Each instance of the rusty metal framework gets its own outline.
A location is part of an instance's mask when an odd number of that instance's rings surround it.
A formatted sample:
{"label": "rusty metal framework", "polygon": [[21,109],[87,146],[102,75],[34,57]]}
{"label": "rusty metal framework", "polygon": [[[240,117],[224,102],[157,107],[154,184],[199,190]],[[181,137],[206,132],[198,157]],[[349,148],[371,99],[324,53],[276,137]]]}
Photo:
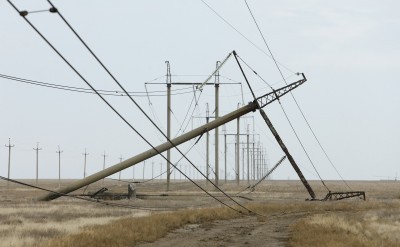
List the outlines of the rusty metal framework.
{"label": "rusty metal framework", "polygon": [[[297,82],[289,85],[283,89],[276,90],[272,89],[274,91],[257,98],[256,97],[238,59],[237,53],[233,51],[234,56],[238,65],[247,84],[254,98],[254,103],[258,104],[258,108],[261,115],[274,136],[276,140],[285,154],[294,169],[311,197],[312,198],[307,200],[315,201],[340,200],[353,197],[362,196],[365,201],[365,192],[361,191],[343,192],[333,192],[329,191],[325,198],[321,200],[316,199],[315,193],[310,185],[304,176],[302,172],[286,146],[267,115],[262,108],[266,106],[270,102],[277,100],[281,97],[302,84],[307,81],[305,76],[302,72],[301,74],[303,78]],[[322,183],[325,185],[324,183],[321,178]],[[300,75],[300,73],[297,74]]]}
{"label": "rusty metal framework", "polygon": [[303,78],[295,83],[289,84],[288,86],[281,89],[275,90],[271,93],[266,94],[261,96],[256,99],[261,108],[265,107],[270,102],[274,101],[278,99],[282,96],[286,94],[292,90],[298,87],[308,80],[306,78],[303,72],[301,74]]}
{"label": "rusty metal framework", "polygon": [[363,191],[353,191],[351,192],[329,192],[322,201],[335,200],[341,200],[354,197],[358,197],[361,199],[366,200],[365,192]]}
{"label": "rusty metal framework", "polygon": [[90,195],[91,198],[95,198],[97,195],[102,194],[109,189],[106,188],[104,187],[99,190]]}
{"label": "rusty metal framework", "polygon": [[[262,108],[275,101],[280,97],[284,95],[288,92],[288,88],[292,90],[303,84],[306,80],[303,76],[303,79],[273,91],[263,96],[261,96],[266,98],[261,106],[256,100],[238,109],[197,128],[183,134],[157,146],[153,146],[148,150],[128,159],[84,178],[76,181],[66,187],[57,190],[58,193],[51,192],[45,195],[40,196],[37,200],[42,201],[47,201],[55,199],[61,196],[59,193],[67,194],[71,192],[95,182],[139,163],[156,155],[158,155],[187,141],[203,134],[239,117]],[[278,96],[276,97],[269,97],[273,94]]]}

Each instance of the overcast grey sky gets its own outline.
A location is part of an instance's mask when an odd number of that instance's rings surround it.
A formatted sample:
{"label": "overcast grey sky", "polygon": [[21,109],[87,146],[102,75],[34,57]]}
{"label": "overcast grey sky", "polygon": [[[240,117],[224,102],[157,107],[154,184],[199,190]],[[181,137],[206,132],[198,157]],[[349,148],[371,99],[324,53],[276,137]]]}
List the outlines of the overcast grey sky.
{"label": "overcast grey sky", "polygon": [[[400,172],[398,153],[400,145],[400,105],[398,73],[400,69],[400,22],[398,1],[272,1],[248,0],[249,4],[277,60],[291,70],[281,68],[289,83],[298,80],[292,72],[304,72],[309,81],[293,92],[314,130],[337,168],[345,179],[383,179],[379,176],[394,177]],[[188,81],[201,82],[213,71],[216,61],[224,59],[233,49],[267,81],[277,88],[284,85],[272,60],[225,23],[200,0],[96,1],[54,0],[54,4],[112,72],[129,91],[145,91],[144,82],[149,81],[165,83],[166,66],[164,62],[169,59],[174,82]],[[0,102],[1,106],[0,139],[2,145],[7,144],[10,137],[13,145],[11,178],[35,178],[35,153],[33,148],[39,141],[40,178],[56,178],[58,174],[57,144],[62,148],[62,177],[67,178],[80,178],[83,174],[83,151],[88,148],[88,174],[102,169],[102,152],[107,152],[107,166],[117,163],[120,155],[127,158],[150,148],[96,96],[35,86],[0,78]],[[5,0],[0,5],[0,74],[58,84],[80,87],[87,87],[25,22]],[[97,89],[117,90],[116,86],[90,55],[56,14],[45,12],[26,16]],[[205,1],[252,42],[265,51],[265,47],[243,0]],[[313,138],[291,97],[286,95],[282,103],[323,179],[339,179]],[[277,102],[267,107],[266,111],[308,179],[317,179],[314,171],[296,139]],[[155,145],[162,142],[161,136],[126,97],[107,97],[135,127]],[[252,101],[247,85],[243,84],[243,100],[240,85],[221,85],[220,115],[237,109],[237,104]],[[193,97],[193,89],[174,85],[174,93],[184,93],[173,96],[173,136],[177,134]],[[254,113],[255,130],[268,153],[270,167],[283,155],[259,114]],[[151,96],[152,110],[147,97],[134,98],[165,131],[166,124],[166,96]],[[221,82],[244,82],[234,59],[230,59],[221,71]],[[201,95],[194,116],[205,116],[207,102],[214,111],[214,87],[206,87]],[[24,1],[14,0],[18,9],[31,11],[50,8],[45,0]],[[199,166],[205,166],[205,138],[187,155]],[[297,179],[296,175],[287,161],[272,174],[274,179]],[[268,86],[246,70],[257,96],[269,92]],[[4,146],[0,150],[0,174],[6,177],[8,150]],[[229,144],[229,173],[233,176],[233,144]],[[148,85],[148,91],[166,91],[165,85]],[[211,166],[214,166],[213,158],[214,132],[211,132]],[[243,132],[253,121],[248,118],[242,120]],[[223,138],[220,142],[220,166],[223,166]],[[226,125],[229,133],[235,132],[236,122]],[[195,118],[192,126],[203,124],[206,120]],[[123,177],[131,179],[132,169],[123,172]],[[148,162],[165,163],[160,156]],[[184,152],[191,146],[192,141],[181,147]],[[181,157],[176,152],[172,152],[174,162]],[[137,166],[137,173],[142,170],[142,164]],[[186,131],[192,128],[191,120]],[[152,175],[148,168],[146,176]]]}

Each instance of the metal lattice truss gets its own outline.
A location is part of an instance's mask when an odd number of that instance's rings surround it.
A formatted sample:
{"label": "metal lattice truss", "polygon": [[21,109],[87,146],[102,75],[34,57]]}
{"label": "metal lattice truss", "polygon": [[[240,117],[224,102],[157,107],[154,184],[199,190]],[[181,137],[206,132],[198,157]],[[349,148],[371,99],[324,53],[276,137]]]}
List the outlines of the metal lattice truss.
{"label": "metal lattice truss", "polygon": [[290,84],[284,87],[274,90],[271,92],[262,96],[258,97],[256,100],[260,108],[262,108],[266,106],[276,100],[280,100],[278,99],[292,90],[298,87],[308,80],[307,79],[302,72],[303,79],[300,80],[296,82]]}
{"label": "metal lattice truss", "polygon": [[365,193],[364,191],[353,191],[351,192],[329,192],[323,200],[323,201],[332,200],[340,200],[349,198],[354,197],[360,197],[360,199],[366,200]]}

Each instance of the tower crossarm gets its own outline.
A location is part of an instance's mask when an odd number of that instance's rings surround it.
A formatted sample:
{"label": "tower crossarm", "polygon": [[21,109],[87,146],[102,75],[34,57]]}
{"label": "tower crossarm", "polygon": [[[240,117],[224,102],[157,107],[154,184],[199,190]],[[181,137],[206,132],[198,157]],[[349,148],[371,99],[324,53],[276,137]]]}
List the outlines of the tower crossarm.
{"label": "tower crossarm", "polygon": [[257,103],[259,106],[259,108],[263,108],[269,104],[273,102],[289,92],[298,87],[307,81],[306,77],[302,72],[301,74],[303,78],[303,79],[300,80],[287,85],[278,89],[276,89],[269,93],[261,96],[256,99]]}

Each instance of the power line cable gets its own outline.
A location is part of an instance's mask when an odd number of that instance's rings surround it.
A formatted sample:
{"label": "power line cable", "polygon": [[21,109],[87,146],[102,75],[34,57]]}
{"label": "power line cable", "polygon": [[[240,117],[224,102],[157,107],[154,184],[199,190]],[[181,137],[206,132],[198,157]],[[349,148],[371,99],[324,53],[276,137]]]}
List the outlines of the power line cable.
{"label": "power line cable", "polygon": [[[248,86],[250,91],[251,91],[254,101],[257,105],[260,112],[265,121],[270,128],[272,132],[274,132],[275,139],[279,142],[282,149],[286,154],[290,157],[286,147],[285,146],[281,141],[279,136],[273,128],[274,128],[271,123],[264,111],[262,110],[259,102],[255,95],[255,94],[245,74],[237,56],[236,52],[234,51],[235,58],[240,69]],[[315,198],[315,194],[312,190],[312,189],[307,182],[304,177],[298,169],[299,169],[295,163],[293,159],[291,162],[294,169],[296,170],[304,185],[313,199]],[[277,95],[275,90],[271,93],[275,93],[275,99],[279,101],[280,105],[282,105],[281,104],[279,96]],[[322,179],[321,177],[320,179],[322,183],[328,191],[329,193],[330,191]],[[303,76],[303,82],[307,80],[306,79],[304,75]],[[315,169],[316,171],[316,169],[312,162],[311,163]],[[291,124],[288,117],[287,119],[290,124]],[[282,106],[281,106],[282,110],[284,110]],[[308,158],[309,157],[307,153],[306,153]],[[285,114],[286,118],[287,116],[285,112]],[[294,131],[294,128],[291,129]]]}
{"label": "power line cable", "polygon": [[[68,61],[40,32],[25,16],[20,14],[24,19],[42,38],[64,61],[96,94],[122,119],[125,123],[149,145],[162,157],[169,163],[174,166],[168,159],[164,156],[142,135],[101,95],[97,91]],[[182,155],[183,155],[188,162],[205,177],[205,175],[184,155],[170,139],[166,137],[162,131],[151,119],[145,112],[137,103],[127,92],[125,89],[111,73],[94,53],[76,32],[72,27],[55,7],[51,2],[52,1],[47,0],[52,7],[55,11],[64,21],[71,30],[105,70],[131,100],[146,117],[158,130],[158,131],[164,135],[172,146]],[[244,213],[223,202],[214,196],[204,189],[193,180],[189,178],[186,174],[182,173],[179,168],[174,167],[179,171],[190,181],[203,191],[213,198],[229,208],[237,212]],[[224,194],[228,198],[240,207],[246,210],[250,213],[257,214],[238,202],[228,195],[221,189],[211,181],[210,181],[214,186],[216,188]],[[19,13],[21,13],[11,1],[12,0],[7,0],[14,9]]]}
{"label": "power line cable", "polygon": [[251,71],[252,69],[252,72],[260,78],[271,90],[274,90],[271,84],[269,83],[260,76],[250,65],[239,56],[237,56]]}
{"label": "power line cable", "polygon": [[[90,88],[86,88],[76,87],[58,84],[50,83],[46,83],[46,82],[28,79],[1,74],[0,73],[0,78],[16,81],[28,84],[57,89],[68,91],[77,92],[82,93],[95,94]],[[137,91],[135,92],[128,92],[129,96],[141,97],[145,97],[166,96],[166,94],[155,94],[165,91],[153,91],[141,92]],[[98,91],[101,95],[116,96],[127,96],[121,92],[113,90],[103,90],[99,89]],[[170,94],[173,95],[177,95],[188,94],[192,92],[192,90],[184,92]],[[153,81],[163,77],[158,77],[151,81]],[[180,91],[184,89],[177,89],[173,91]],[[185,90],[189,88],[186,86]],[[141,95],[145,93],[147,95]]]}
{"label": "power line cable", "polygon": [[[164,156],[142,135],[115,109],[95,88],[75,69],[72,65],[41,33],[25,16],[21,15],[24,19],[39,35],[60,57],[93,91],[115,112],[134,132],[138,135],[149,145],[162,157],[168,162],[172,165],[174,165]],[[237,212],[244,213],[236,209],[220,200],[204,189],[180,170],[179,168],[175,167],[183,175],[190,181],[207,194],[224,205],[233,210]],[[19,13],[20,12],[13,3],[9,0],[7,0],[14,9]],[[232,201],[236,202],[233,198]],[[240,205],[239,203],[236,204]],[[251,212],[250,210],[247,211]]]}
{"label": "power line cable", "polygon": [[[268,88],[270,89],[272,87],[269,87],[272,86],[274,86],[281,83],[281,82],[285,82],[281,79],[276,81],[272,83],[269,83],[268,82],[261,78],[259,79],[262,79],[265,84],[267,84],[267,82],[270,86],[269,85],[268,87],[262,87],[255,89],[255,91],[259,91]],[[235,80],[226,76],[221,75],[221,77],[233,82],[242,84],[242,82]],[[223,95],[219,97],[228,97],[241,96],[242,94],[242,93],[239,94]],[[285,77],[286,80],[294,76],[299,75],[299,73],[294,73],[290,75]],[[252,70],[252,68],[248,66],[244,60],[243,61],[239,55],[238,57],[240,60],[247,65],[249,69]],[[243,96],[244,95],[248,95],[251,93],[247,92],[249,93],[243,93]],[[209,94],[204,94],[207,96],[209,96]]]}
{"label": "power line cable", "polygon": [[[200,108],[198,103],[203,92],[203,90],[200,90],[199,96],[196,99],[196,91],[193,85],[193,90],[194,98],[193,98],[195,101],[195,105],[191,114],[191,116],[193,116],[195,111],[197,110],[195,109],[197,109],[199,113],[200,109]],[[182,133],[184,133],[188,127],[190,122],[190,118],[189,118],[186,124],[186,125],[183,130]]]}
{"label": "power line cable", "polygon": [[[154,121],[158,121],[159,126],[164,129],[163,125],[162,124],[162,123],[158,117],[158,116],[155,110],[151,100],[149,94],[146,95],[149,97],[147,97],[149,104],[150,111],[153,116],[154,120]],[[162,135],[161,138],[158,132],[157,134],[157,138],[158,137],[160,141],[163,141]],[[147,93],[147,84],[145,84],[145,89]]]}
{"label": "power line cable", "polygon": [[207,77],[210,75],[192,75],[186,74],[182,75],[177,74],[173,75],[170,76],[174,77]]}
{"label": "power line cable", "polygon": [[[256,74],[259,78],[260,79],[264,82],[269,86],[271,90],[274,90],[274,88],[263,78],[249,65],[244,61],[241,57],[237,56],[246,66]],[[291,126],[292,127],[293,127],[280,101],[279,102],[280,104],[282,109],[286,116],[288,121]],[[300,166],[314,176],[317,176],[311,172],[305,168],[306,167],[300,165]],[[320,177],[317,170],[314,168],[318,175],[317,175],[320,179]],[[304,146],[303,145],[299,139],[298,140],[302,146]],[[312,163],[314,163],[311,160],[309,161]],[[297,138],[297,134],[295,131],[296,136]],[[308,153],[305,154],[308,156]],[[295,73],[298,74],[300,73]],[[304,151],[306,152],[305,149]],[[343,181],[345,182],[344,179]]]}
{"label": "power line cable", "polygon": [[322,183],[327,190],[330,191],[330,190],[327,186],[319,173],[305,148],[305,147],[299,137],[285,110],[283,106],[280,101],[281,100],[278,100],[282,110],[285,116],[295,135],[301,146],[307,157],[314,169]]}
{"label": "power line cable", "polygon": [[171,113],[175,120],[177,124],[180,124],[180,121],[177,116],[174,112],[174,111],[171,110]]}
{"label": "power line cable", "polygon": [[[169,172],[166,170],[160,174],[149,179],[144,181],[138,181],[133,183],[146,183],[154,180],[166,173]],[[185,152],[185,155],[187,155],[198,142],[199,141],[195,141],[193,145]],[[174,167],[178,166],[179,162],[185,157],[181,156],[181,157],[176,163],[175,161]],[[112,180],[125,182],[129,183],[129,182],[122,180],[118,179],[114,179],[110,178]],[[172,174],[173,169],[171,169],[170,174]]]}
{"label": "power line cable", "polygon": [[[290,126],[302,148],[308,159],[318,176],[325,188],[329,191],[330,191],[329,189],[320,175],[314,164],[309,155],[298,135],[284,108],[279,98],[278,97],[278,101],[281,108]],[[273,91],[275,91],[266,81],[262,79],[271,89]],[[253,90],[252,90],[250,85],[248,82],[248,85],[253,93],[252,92],[254,99],[255,97]],[[254,70],[252,71],[257,75],[258,75]],[[243,59],[241,59],[239,60],[243,61]],[[247,66],[249,66],[248,63]]]}
{"label": "power line cable", "polygon": [[[278,98],[278,101],[284,114],[294,133],[302,148],[313,167],[316,172],[318,175],[322,183],[327,190],[330,191],[323,180],[316,168],[309,155],[299,137],[295,129],[282,105],[280,100]],[[287,84],[286,80],[271,50],[268,45],[264,36],[252,12],[247,2],[247,0],[245,0],[245,3],[249,11],[258,30],[271,56],[282,78],[285,82],[286,86]],[[292,92],[289,93],[292,95],[293,99],[295,99]],[[258,75],[254,70],[253,71],[254,73]],[[267,83],[271,88],[272,90],[272,87]]]}
{"label": "power line cable", "polygon": [[[199,0],[202,2],[224,22],[229,26],[241,36],[257,49],[270,58],[272,58],[272,56],[258,46],[248,38],[236,28],[214,9],[208,4],[203,0]],[[291,69],[281,63],[279,63],[280,65],[289,71],[293,73],[294,73]]]}
{"label": "power line cable", "polygon": [[[349,185],[347,183],[343,178],[329,157],[326,152],[316,135],[308,121],[305,115],[297,101],[292,92],[290,92],[291,95],[298,108],[301,113],[302,116],[317,142],[328,160],[342,180],[349,189],[351,189]],[[248,0],[245,0],[245,3],[249,11],[258,30],[272,58],[280,74],[286,85],[288,85],[286,80],[281,70],[277,61],[274,56],[258,24],[247,1]]]}
{"label": "power line cable", "polygon": [[151,211],[158,211],[173,210],[177,208],[172,209],[168,209],[165,207],[147,207],[130,205],[126,204],[107,202],[96,199],[92,199],[79,196],[61,193],[56,191],[33,185],[16,180],[7,178],[0,175],[0,179],[24,186],[44,191],[49,192],[63,196],[64,196],[77,199],[86,201],[103,205],[108,206],[127,208],[131,209],[135,209]]}
{"label": "power line cable", "polygon": [[[192,117],[198,105],[198,102],[202,94],[202,92],[201,90],[199,96],[196,100],[196,91],[194,87],[193,88],[193,96],[191,102],[185,115],[184,119],[181,124],[175,137],[178,136],[180,131],[182,131],[181,133],[184,133],[186,130],[190,122],[190,117],[188,120],[187,118],[189,113],[193,103],[194,101],[195,103],[193,110],[191,114]],[[186,119],[187,119],[187,123],[184,129],[182,130],[182,128],[185,123]]]}
{"label": "power line cable", "polygon": [[[180,125],[178,130],[175,136],[176,137],[180,134],[180,130],[181,131],[184,124],[185,123],[191,108],[194,101],[195,101],[196,95],[195,93],[194,93],[188,108],[187,110],[184,118]],[[175,115],[172,110],[173,109],[168,109],[173,113],[174,117]],[[175,117],[178,122],[179,122],[177,118]],[[183,134],[183,131],[182,132]]]}
{"label": "power line cable", "polygon": [[[55,7],[50,0],[46,1],[51,5],[53,9],[56,9],[56,13],[60,16],[65,23],[77,37],[93,56],[99,63],[103,68],[117,84],[128,96],[131,100],[153,125],[157,128],[159,132],[163,134],[170,144],[172,144],[175,149],[199,172],[205,177],[199,169],[182,153],[178,147],[171,142],[171,141],[155,123],[149,117],[137,103],[133,98],[129,96],[124,88],[99,59],[73,28],[62,15]],[[228,195],[221,189],[215,184],[211,181],[210,181],[215,187],[236,204],[249,212],[253,212],[239,203]],[[196,183],[188,177],[186,177],[190,180],[194,183]],[[165,158],[167,162],[172,163],[169,161]]]}

